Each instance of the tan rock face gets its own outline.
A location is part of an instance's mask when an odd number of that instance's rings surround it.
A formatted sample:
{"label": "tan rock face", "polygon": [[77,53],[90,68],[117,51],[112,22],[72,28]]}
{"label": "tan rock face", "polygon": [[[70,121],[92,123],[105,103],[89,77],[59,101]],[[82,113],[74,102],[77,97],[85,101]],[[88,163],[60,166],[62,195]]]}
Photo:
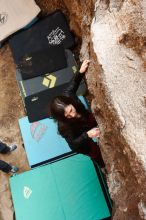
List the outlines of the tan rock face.
{"label": "tan rock face", "polygon": [[[80,40],[82,42],[81,46],[80,55],[81,59],[89,57],[91,61],[90,66],[86,75],[88,86],[92,100],[91,106],[99,125],[101,132],[101,136],[100,140],[102,153],[108,173],[108,183],[110,194],[114,202],[113,215],[113,220],[133,220],[146,219],[146,82],[146,23],[146,0],[136,0],[55,0],[35,0],[42,9],[42,14],[45,15],[57,9],[61,9],[67,15],[72,30]],[[0,72],[1,84],[4,88],[4,94],[1,88],[0,97],[1,107],[0,118],[2,128],[0,133],[4,140],[10,142],[15,139],[17,143],[21,143],[17,121],[19,117],[23,115],[23,107],[17,91],[12,89],[16,87],[14,76],[15,69],[9,48],[6,46],[1,50],[0,57]],[[0,219],[5,220],[10,220],[13,218],[12,205],[8,188],[8,176],[2,173],[0,177],[3,183],[0,193],[0,202],[3,206],[0,206]],[[19,166],[21,171],[28,169],[25,153],[22,147],[18,145],[18,150],[10,156],[0,158],[5,160],[13,162]],[[11,80],[11,84],[5,79],[8,72]],[[11,95],[8,94],[11,86]],[[11,97],[14,93],[14,98]]]}
{"label": "tan rock face", "polygon": [[146,219],[145,214],[145,202],[146,176],[145,172],[146,166],[146,150],[145,146],[146,136],[145,137],[146,132],[145,115],[146,111],[145,104],[145,97],[146,89],[145,85],[146,79],[145,63],[146,57],[146,48],[145,44],[146,40],[146,34],[144,14],[146,11],[140,1],[129,1],[122,1],[119,5],[111,1],[108,8],[106,8],[106,4],[101,7],[100,1],[96,6],[96,12],[91,27],[91,33],[94,50],[97,56],[98,62],[101,67],[101,71],[97,72],[98,78],[95,76],[97,80],[101,85],[101,88],[94,88],[92,92],[94,95],[94,103],[93,107],[103,134],[101,139],[103,156],[107,161],[109,176],[109,187],[111,195],[115,203],[115,210],[113,219],[126,219],[130,220],[137,219]]}

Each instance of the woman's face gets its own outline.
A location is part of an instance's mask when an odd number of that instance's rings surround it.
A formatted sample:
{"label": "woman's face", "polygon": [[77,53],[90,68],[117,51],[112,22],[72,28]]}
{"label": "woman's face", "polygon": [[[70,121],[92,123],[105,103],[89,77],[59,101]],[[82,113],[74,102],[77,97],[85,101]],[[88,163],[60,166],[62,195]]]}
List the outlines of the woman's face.
{"label": "woman's face", "polygon": [[71,118],[75,118],[78,117],[78,114],[75,108],[72,104],[70,104],[66,106],[65,109],[64,116],[69,119]]}

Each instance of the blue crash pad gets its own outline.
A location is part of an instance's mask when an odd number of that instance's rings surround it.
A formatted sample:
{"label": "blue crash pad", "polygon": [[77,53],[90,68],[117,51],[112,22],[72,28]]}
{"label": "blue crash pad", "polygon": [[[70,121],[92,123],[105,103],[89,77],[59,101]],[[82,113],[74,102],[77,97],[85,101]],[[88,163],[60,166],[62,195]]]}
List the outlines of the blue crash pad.
{"label": "blue crash pad", "polygon": [[57,125],[58,124],[54,123],[53,119],[44,119],[37,122],[31,123],[29,123],[28,118],[29,117],[25,117],[20,119],[19,120],[19,124],[26,152],[28,160],[30,167],[34,167],[35,166],[53,159],[58,159],[56,158],[60,156],[64,156],[67,154],[71,152],[71,150],[66,141],[58,134],[57,133]]}
{"label": "blue crash pad", "polygon": [[85,107],[86,109],[90,110],[88,104],[86,100],[83,96],[79,96],[79,98]]}

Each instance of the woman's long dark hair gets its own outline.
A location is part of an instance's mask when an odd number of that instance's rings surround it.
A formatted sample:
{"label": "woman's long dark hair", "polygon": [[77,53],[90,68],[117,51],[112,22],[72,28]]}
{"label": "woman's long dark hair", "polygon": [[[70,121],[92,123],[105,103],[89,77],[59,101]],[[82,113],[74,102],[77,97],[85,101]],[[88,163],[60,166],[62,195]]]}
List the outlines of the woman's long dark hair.
{"label": "woman's long dark hair", "polygon": [[[88,110],[86,110],[84,106],[80,101],[80,100],[70,97],[64,96],[58,96],[54,98],[51,103],[50,108],[51,117],[56,121],[57,121],[58,125],[59,132],[62,133],[63,130],[67,129],[68,126],[77,126],[78,121],[79,121],[84,118],[89,114]],[[77,113],[81,115],[81,117],[80,119],[74,118],[69,118],[71,119],[66,118],[64,114],[65,112],[65,107],[70,104],[72,104],[75,108],[77,112]]]}

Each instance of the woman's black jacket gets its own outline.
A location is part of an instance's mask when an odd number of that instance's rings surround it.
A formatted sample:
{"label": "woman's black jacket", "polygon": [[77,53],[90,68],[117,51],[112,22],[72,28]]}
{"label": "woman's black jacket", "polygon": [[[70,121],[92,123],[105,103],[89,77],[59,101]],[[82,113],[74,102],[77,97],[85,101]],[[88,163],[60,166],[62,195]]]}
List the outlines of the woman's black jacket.
{"label": "woman's black jacket", "polygon": [[[66,128],[62,130],[60,130],[60,124],[58,121],[58,129],[60,134],[65,138],[69,145],[72,150],[80,153],[87,154],[88,154],[90,150],[90,146],[94,143],[91,138],[88,137],[87,132],[88,131],[94,127],[98,126],[91,112],[87,111],[87,112],[86,116],[76,119],[76,121],[70,124],[67,123],[63,125]],[[62,95],[64,96],[71,97],[74,99],[75,99],[83,105],[79,99],[76,94],[77,90],[84,75],[85,74],[77,73],[72,79],[70,82],[70,83],[67,88],[63,91]]]}

